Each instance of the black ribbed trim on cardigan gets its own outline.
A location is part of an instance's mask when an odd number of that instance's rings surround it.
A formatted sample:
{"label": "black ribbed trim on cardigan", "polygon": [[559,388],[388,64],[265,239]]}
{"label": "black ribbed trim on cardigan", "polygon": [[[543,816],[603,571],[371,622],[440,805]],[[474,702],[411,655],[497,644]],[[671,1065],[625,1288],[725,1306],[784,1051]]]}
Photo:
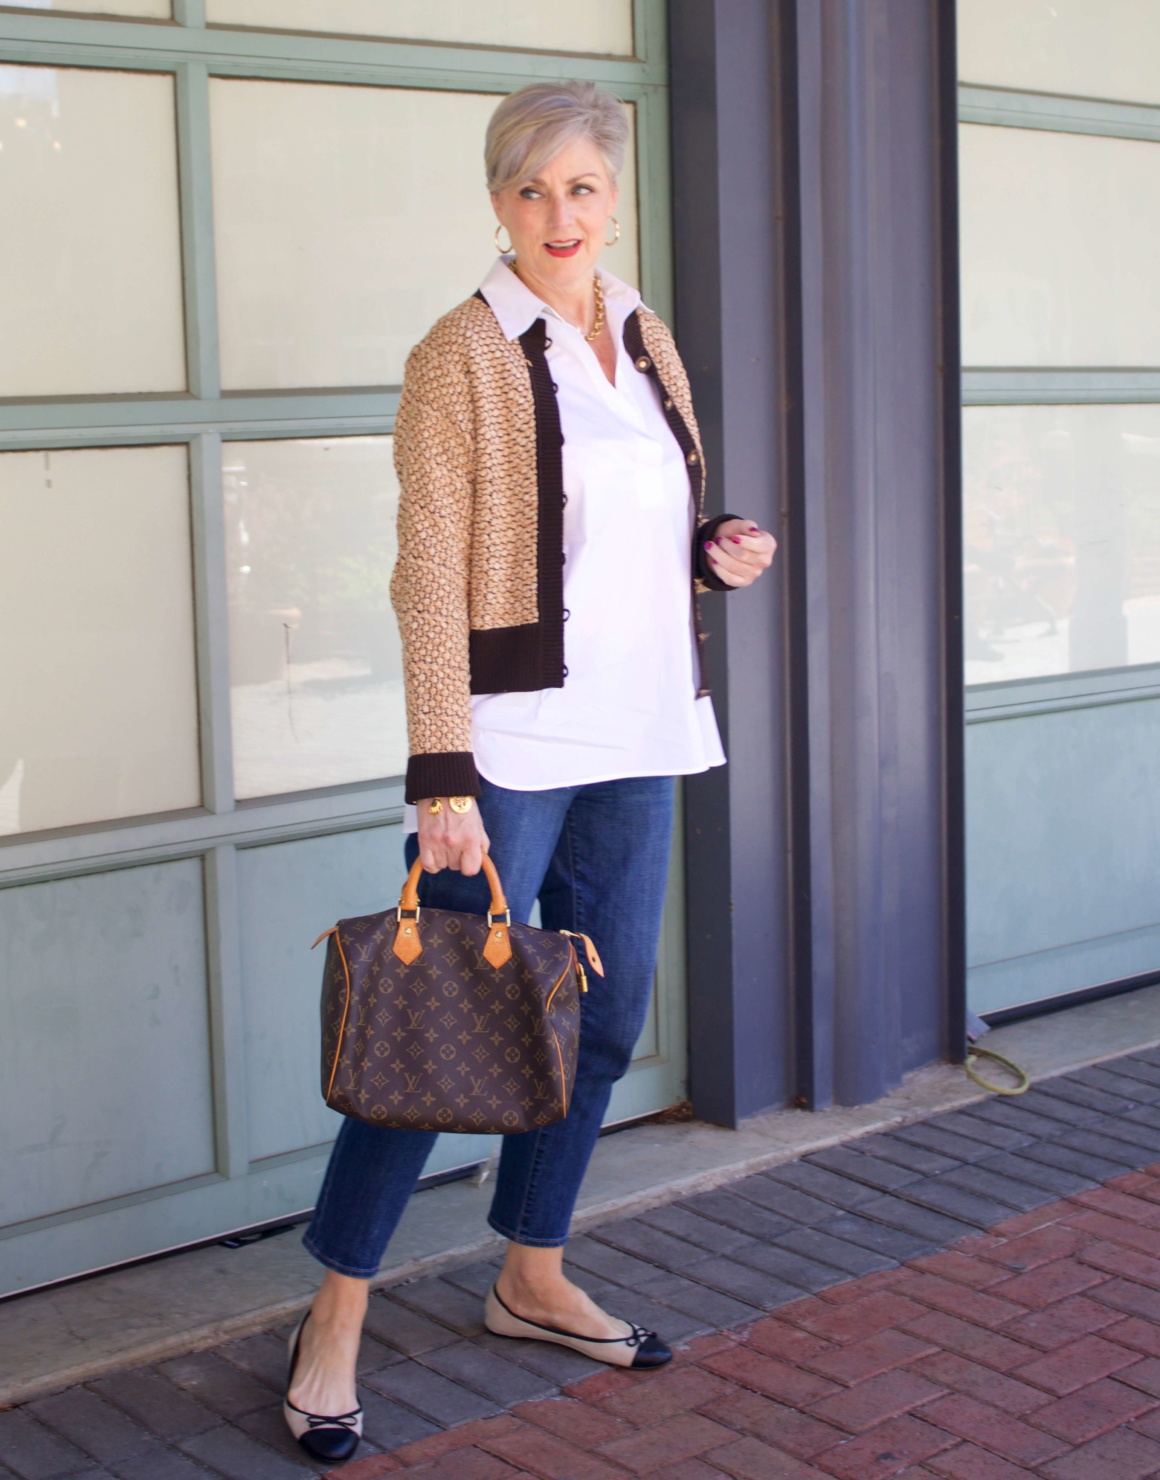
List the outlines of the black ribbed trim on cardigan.
{"label": "black ribbed trim on cardigan", "polygon": [[478,796],[481,790],[472,752],[460,753],[433,753],[412,755],[408,763],[405,785],[405,802],[413,804],[428,797]]}
{"label": "black ribbed trim on cardigan", "polygon": [[[692,556],[692,570],[709,590],[726,591],[733,589],[714,572],[707,558],[706,541],[712,538],[720,524],[738,516],[724,514],[706,522],[702,520],[705,477],[703,458],[698,451],[695,440],[664,384],[643,339],[638,316],[635,311],[625,322],[624,341],[638,371],[648,375],[658,391],[663,413],[685,457],[695,514]],[[697,620],[698,640],[702,640]]]}
{"label": "black ribbed trim on cardigan", "polygon": [[[469,636],[470,689],[472,693],[531,692],[563,686],[567,671],[564,660],[563,549],[563,437],[555,386],[545,354],[550,343],[545,322],[539,317],[518,340],[528,368],[533,401],[536,438],[537,511],[537,622],[503,628],[472,630]],[[485,295],[478,289],[474,296],[487,303]]]}
{"label": "black ribbed trim on cardigan", "polygon": [[561,686],[562,678],[552,685],[541,681],[544,669],[542,646],[541,623],[533,623],[493,629],[471,630],[469,637],[470,689],[473,694],[490,694],[506,692],[535,692],[544,687]]}
{"label": "black ribbed trim on cardigan", "polygon": [[[507,691],[562,687],[567,672],[564,661],[563,542],[565,496],[563,482],[563,437],[555,385],[545,356],[549,341],[545,321],[539,317],[519,339],[529,368],[535,413],[538,498],[537,521],[537,550],[538,672],[533,681],[518,685],[508,681],[502,688]],[[496,688],[477,687],[473,673],[472,692],[498,692]],[[520,628],[506,629],[514,635]],[[486,638],[486,632],[472,635]]]}

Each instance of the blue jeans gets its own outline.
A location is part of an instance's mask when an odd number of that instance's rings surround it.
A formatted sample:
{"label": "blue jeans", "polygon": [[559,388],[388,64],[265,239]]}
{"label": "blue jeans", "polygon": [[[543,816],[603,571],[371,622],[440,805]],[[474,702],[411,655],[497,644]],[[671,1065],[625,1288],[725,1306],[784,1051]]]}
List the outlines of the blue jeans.
{"label": "blue jeans", "polygon": [[[589,974],[589,992],[583,997],[578,1067],[567,1118],[543,1129],[504,1137],[489,1223],[501,1236],[525,1246],[556,1247],[566,1243],[572,1212],[614,1084],[625,1072],[644,1021],[652,990],[668,866],[674,793],[672,777],[635,778],[534,792],[508,790],[483,781],[479,805],[513,918],[526,923],[538,897],[543,928],[579,930],[592,936],[605,966],[605,978]],[[374,1276],[436,1138],[433,1132],[377,1127],[347,1118],[336,1141],[304,1245],[324,1266],[351,1277]],[[428,907],[484,913],[490,899],[484,878],[447,871],[421,879],[420,902]],[[417,838],[407,839],[407,865],[417,856]]]}

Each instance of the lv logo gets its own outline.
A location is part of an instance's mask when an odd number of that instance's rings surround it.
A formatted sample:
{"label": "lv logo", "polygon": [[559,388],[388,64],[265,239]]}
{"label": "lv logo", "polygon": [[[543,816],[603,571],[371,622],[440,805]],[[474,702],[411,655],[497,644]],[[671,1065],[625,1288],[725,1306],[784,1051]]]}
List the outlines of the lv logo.
{"label": "lv logo", "polygon": [[483,1078],[476,1078],[473,1076],[471,1080],[472,1084],[472,1095],[479,1097],[483,1097],[486,1092],[486,1080]]}
{"label": "lv logo", "polygon": [[417,1074],[404,1073],[407,1093],[411,1093],[418,1094],[420,1090],[421,1075]]}
{"label": "lv logo", "polygon": [[534,1079],[534,1091],[537,1098],[547,1098],[549,1093],[549,1088],[548,1081],[539,1079]]}
{"label": "lv logo", "polygon": [[424,1023],[425,1013],[421,1010],[407,1009],[408,1023],[408,1028],[412,1030],[418,1030],[422,1028]]}
{"label": "lv logo", "polygon": [[486,1033],[491,1014],[485,1013],[477,1013],[473,1012],[472,1015],[474,1019],[475,1025],[474,1031],[479,1034]]}

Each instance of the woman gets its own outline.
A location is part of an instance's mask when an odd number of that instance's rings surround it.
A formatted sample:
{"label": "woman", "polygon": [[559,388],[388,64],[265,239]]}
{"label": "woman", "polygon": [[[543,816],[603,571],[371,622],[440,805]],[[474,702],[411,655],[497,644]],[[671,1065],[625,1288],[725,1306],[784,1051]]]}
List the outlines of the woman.
{"label": "woman", "polygon": [[[395,437],[400,484],[399,557],[391,589],[403,639],[410,750],[406,796],[413,808],[406,860],[423,859],[425,904],[448,909],[486,911],[480,856],[490,849],[516,918],[526,921],[538,898],[544,927],[586,931],[597,942],[607,973],[584,998],[580,1053],[572,1104],[563,1122],[504,1140],[490,1222],[508,1242],[503,1268],[485,1303],[485,1323],[495,1334],[560,1342],[617,1366],[659,1366],[671,1357],[660,1337],[601,1309],[562,1273],[570,1217],[614,1083],[627,1069],[650,999],[665,890],[675,777],[724,763],[708,692],[700,687],[695,590],[748,586],[772,562],[774,537],[731,515],[702,523],[703,462],[685,374],[669,332],[629,287],[595,265],[616,223],[617,178],[629,132],[623,107],[588,83],[530,85],[499,104],[487,131],[486,164],[501,256],[477,294],[439,321],[409,358]],[[349,1119],[340,1131],[305,1245],[328,1269],[308,1317],[294,1337],[286,1419],[310,1453],[333,1460],[353,1453],[361,1426],[353,1376],[369,1285],[435,1138],[430,1133],[373,1127]]]}

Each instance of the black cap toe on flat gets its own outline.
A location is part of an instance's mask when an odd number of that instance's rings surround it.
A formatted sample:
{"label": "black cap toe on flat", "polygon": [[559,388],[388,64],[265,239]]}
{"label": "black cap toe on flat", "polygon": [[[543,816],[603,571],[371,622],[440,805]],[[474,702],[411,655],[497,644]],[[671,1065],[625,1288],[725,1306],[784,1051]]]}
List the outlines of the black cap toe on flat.
{"label": "black cap toe on flat", "polygon": [[360,1440],[359,1434],[348,1428],[338,1426],[315,1427],[303,1433],[298,1440],[301,1447],[314,1458],[328,1462],[343,1461],[350,1458],[358,1447]]}
{"label": "black cap toe on flat", "polygon": [[666,1364],[672,1359],[672,1352],[660,1337],[654,1333],[650,1333],[640,1344],[634,1356],[632,1367],[637,1369],[658,1367]]}

